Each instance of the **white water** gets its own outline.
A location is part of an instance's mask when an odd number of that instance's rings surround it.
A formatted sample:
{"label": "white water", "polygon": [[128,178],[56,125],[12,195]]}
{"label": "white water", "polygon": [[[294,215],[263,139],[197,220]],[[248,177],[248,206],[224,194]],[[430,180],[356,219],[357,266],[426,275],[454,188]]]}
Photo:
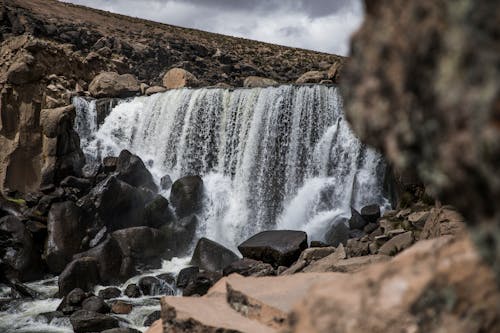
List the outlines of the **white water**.
{"label": "white water", "polygon": [[181,89],[146,97],[140,97],[118,104],[98,129],[95,120],[95,103],[74,99],[77,110],[77,128],[82,138],[82,147],[89,160],[99,160],[108,155],[117,156],[122,149],[127,149],[143,158],[157,180],[167,173],[174,179],[187,175],[201,174],[205,185],[205,207],[201,217],[203,222],[198,231],[198,235],[208,237],[233,248],[241,241],[261,230],[279,228],[305,230],[313,240],[322,240],[324,233],[338,215],[349,217],[351,205],[358,209],[367,204],[387,205],[382,188],[385,165],[379,154],[363,146],[352,132],[343,115],[341,99],[336,87],[318,86],[287,86],[251,89]]}

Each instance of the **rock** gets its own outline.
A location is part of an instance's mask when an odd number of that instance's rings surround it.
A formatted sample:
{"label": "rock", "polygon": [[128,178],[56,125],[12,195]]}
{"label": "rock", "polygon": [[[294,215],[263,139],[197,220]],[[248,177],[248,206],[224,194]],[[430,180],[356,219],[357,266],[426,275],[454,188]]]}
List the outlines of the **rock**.
{"label": "rock", "polygon": [[101,297],[105,300],[121,297],[121,291],[119,288],[115,287],[107,287],[107,288],[100,290],[98,294],[100,298]]}
{"label": "rock", "polygon": [[112,233],[112,238],[115,239],[122,253],[125,258],[131,258],[136,265],[142,265],[158,267],[165,251],[165,245],[161,233],[156,229],[145,227],[136,227],[116,231]]}
{"label": "rock", "polygon": [[105,314],[110,312],[110,307],[104,302],[103,298],[96,296],[91,296],[87,298],[82,302],[82,309],[85,310]]}
{"label": "rock", "polygon": [[199,272],[199,268],[194,266],[192,267],[188,267],[181,269],[181,270],[178,275],[176,283],[176,287],[179,288],[185,288],[189,283],[191,281],[195,279]]}
{"label": "rock", "polygon": [[156,192],[158,189],[155,183],[151,174],[147,169],[141,159],[137,156],[132,154],[127,150],[123,150],[120,154],[117,161],[116,170],[118,179],[123,181],[135,187],[143,187],[152,191]]}
{"label": "rock", "polygon": [[104,158],[102,164],[104,173],[111,173],[116,171],[118,163],[118,157],[110,156],[108,156]]}
{"label": "rock", "polygon": [[247,88],[257,88],[262,87],[273,86],[278,84],[275,80],[267,78],[255,76],[248,76],[244,81],[243,86]]}
{"label": "rock", "polygon": [[259,260],[272,265],[275,267],[282,266],[289,266],[298,259],[302,251],[307,248],[307,233],[300,231],[276,230],[272,231],[264,231],[253,236],[238,246],[239,250],[245,258]]}
{"label": "rock", "polygon": [[135,284],[129,284],[126,288],[124,292],[125,295],[130,298],[137,298],[141,296],[141,292],[139,287]]}
{"label": "rock", "polygon": [[143,326],[148,327],[152,325],[153,323],[161,318],[161,311],[155,311],[153,312],[147,316],[143,324]]}
{"label": "rock", "polygon": [[163,225],[175,223],[175,218],[169,207],[169,203],[167,199],[160,195],[156,195],[152,201],[148,203],[145,207],[145,215],[146,223],[149,227],[156,228],[161,228]]}
{"label": "rock", "polygon": [[151,276],[147,276],[139,279],[138,285],[141,290],[143,295],[148,296],[160,295],[165,294],[173,294],[173,291],[160,280],[158,278]]}
{"label": "rock", "polygon": [[89,85],[89,91],[92,96],[96,98],[115,97],[119,97],[121,98],[134,96],[140,92],[140,85],[134,75],[130,74],[126,74],[120,75],[115,72],[105,72],[96,76]]}
{"label": "rock", "polygon": [[156,276],[156,278],[157,278],[165,283],[169,285],[175,285],[176,279],[173,273],[163,273]]}
{"label": "rock", "polygon": [[63,298],[61,302],[58,306],[56,310],[61,312],[65,315],[70,315],[76,311],[81,309],[81,304],[89,295],[84,291],[80,288],[76,288],[71,291],[65,296]]}
{"label": "rock", "polygon": [[296,80],[297,85],[298,84],[315,83],[319,83],[323,80],[327,78],[327,76],[325,72],[317,71],[311,71],[305,73]]}
{"label": "rock", "polygon": [[398,253],[412,245],[414,241],[413,232],[409,231],[398,235],[392,238],[383,245],[378,251],[379,254],[392,256]]}
{"label": "rock", "polygon": [[310,246],[312,248],[316,248],[329,247],[329,245],[321,241],[311,241]]}
{"label": "rock", "polygon": [[162,226],[160,230],[166,246],[166,258],[181,257],[187,255],[187,251],[191,250],[191,245],[193,242],[198,224],[198,218],[194,215],[190,215],[179,220],[168,223]]}
{"label": "rock", "polygon": [[226,267],[235,261],[240,260],[238,256],[230,250],[219,244],[213,241],[206,238],[201,238],[198,242],[195,249],[191,260],[191,264],[198,267],[202,270],[214,272],[222,271]]}
{"label": "rock", "polygon": [[111,312],[117,314],[129,314],[133,309],[133,305],[129,303],[127,303],[119,300],[115,302],[114,302],[111,307]]}
{"label": "rock", "polygon": [[351,207],[351,217],[349,220],[349,226],[351,230],[356,229],[363,230],[363,229],[369,222],[362,217],[360,213],[358,213],[355,209]]}
{"label": "rock", "polygon": [[70,201],[52,204],[48,217],[47,230],[48,228],[48,236],[47,245],[45,251],[45,256],[47,264],[51,272],[56,273],[60,273],[72,259],[73,255],[82,251],[82,240],[86,235],[87,229],[89,226],[85,217],[85,212],[74,203]]}
{"label": "rock", "polygon": [[187,71],[183,69],[179,68],[173,68],[168,71],[163,78],[163,86],[168,89],[175,89],[187,87],[196,87],[200,84],[197,79],[194,75]]}
{"label": "rock", "polygon": [[173,183],[171,177],[168,175],[166,175],[162,177],[160,181],[160,188],[165,191],[171,188]]}
{"label": "rock", "polygon": [[72,290],[79,287],[85,291],[91,291],[100,281],[98,267],[98,263],[94,258],[84,257],[83,258],[77,259],[68,264],[59,277],[58,281],[59,291],[59,295],[63,296],[67,294]]}
{"label": "rock", "polygon": [[31,281],[41,279],[44,274],[40,253],[38,252],[32,236],[21,221],[16,216],[5,216],[0,219],[0,262],[2,270],[1,277],[11,281]]}
{"label": "rock", "polygon": [[359,239],[365,236],[365,232],[363,230],[359,230],[355,229],[349,231],[349,238],[352,239]]}
{"label": "rock", "polygon": [[197,213],[202,209],[203,187],[203,182],[200,176],[187,176],[175,181],[171,188],[170,201],[175,209],[177,216],[181,218]]}
{"label": "rock", "polygon": [[361,216],[369,223],[376,223],[378,219],[379,219],[381,215],[380,208],[378,205],[375,204],[373,205],[366,206],[361,209]]}
{"label": "rock", "polygon": [[122,229],[144,225],[145,221],[145,205],[146,199],[144,193],[140,190],[112,176],[100,183],[87,195],[79,200],[77,204],[87,210],[94,210],[102,223],[111,232]]}
{"label": "rock", "polygon": [[201,272],[197,274],[195,278],[190,280],[188,284],[183,290],[183,296],[196,296],[194,295],[202,296],[206,294],[210,288],[216,284],[222,277],[221,273],[215,272],[211,272],[207,271],[205,272]]}
{"label": "rock", "polygon": [[75,333],[100,332],[105,330],[119,327],[119,323],[117,319],[113,317],[106,315],[90,311],[80,310],[71,315],[70,320],[72,326]]}
{"label": "rock", "polygon": [[147,88],[145,92],[146,95],[149,96],[153,95],[153,94],[165,92],[167,89],[165,87],[159,86],[153,86],[148,88]]}
{"label": "rock", "polygon": [[[348,327],[350,332],[404,332],[410,329],[416,332],[445,332],[450,331],[463,333],[468,332],[496,332],[499,328],[497,308],[500,303],[500,296],[492,274],[482,263],[469,240],[453,240],[448,237],[429,241],[423,241],[406,250],[388,262],[370,266],[354,274],[339,274],[333,283],[324,283],[318,284],[309,290],[307,296],[294,307],[290,315],[295,320],[288,322],[286,332],[301,332],[322,333],[344,331]],[[470,317],[473,312],[479,316]],[[456,305],[450,307],[449,302]]]}
{"label": "rock", "polygon": [[133,274],[122,274],[129,272],[124,266],[127,264],[124,260],[123,253],[116,239],[108,236],[104,242],[97,246],[85,252],[80,253],[74,256],[74,259],[85,257],[93,257],[98,263],[99,275],[102,283],[116,283],[123,282]]}
{"label": "rock", "polygon": [[327,78],[330,80],[334,80],[332,81],[337,82],[339,77],[339,73],[342,66],[342,62],[338,61],[339,62],[336,62],[328,69],[327,74]]}
{"label": "rock", "polygon": [[45,323],[49,324],[55,319],[62,318],[65,316],[63,312],[59,311],[52,311],[50,312],[40,313],[40,314],[36,316],[36,321],[41,321]]}
{"label": "rock", "polygon": [[412,225],[418,229],[422,230],[423,229],[428,218],[431,212],[427,211],[423,211],[421,212],[417,212],[413,213],[408,216],[408,220]]}
{"label": "rock", "polygon": [[288,268],[279,274],[287,275],[294,274],[303,270],[307,266],[313,262],[321,259],[328,256],[336,251],[336,247],[320,247],[318,248],[310,248],[303,251],[300,255],[299,259],[289,268]]}
{"label": "rock", "polygon": [[274,268],[270,264],[264,263],[261,261],[254,260],[252,259],[244,258],[233,262],[227,266],[223,270],[223,275],[226,276],[236,273],[243,276],[267,276],[276,275]]}
{"label": "rock", "polygon": [[76,188],[82,192],[86,193],[90,189],[92,185],[90,181],[88,179],[73,177],[75,176],[67,176],[62,182],[61,180],[60,186],[64,188],[64,187],[71,188]]}
{"label": "rock", "polygon": [[370,234],[372,233],[379,227],[378,224],[374,223],[370,223],[366,225],[363,230],[366,234]]}
{"label": "rock", "polygon": [[328,232],[326,233],[325,238],[326,243],[331,246],[336,247],[341,244],[346,245],[349,238],[349,229],[346,224],[347,220],[343,218],[338,218],[333,221]]}
{"label": "rock", "polygon": [[112,328],[114,329],[110,329],[102,331],[101,333],[141,333],[141,332],[135,329],[131,328]]}
{"label": "rock", "polygon": [[365,256],[370,254],[369,246],[369,242],[365,242],[360,240],[354,239],[349,239],[347,243],[346,250],[347,256],[350,257],[356,257]]}

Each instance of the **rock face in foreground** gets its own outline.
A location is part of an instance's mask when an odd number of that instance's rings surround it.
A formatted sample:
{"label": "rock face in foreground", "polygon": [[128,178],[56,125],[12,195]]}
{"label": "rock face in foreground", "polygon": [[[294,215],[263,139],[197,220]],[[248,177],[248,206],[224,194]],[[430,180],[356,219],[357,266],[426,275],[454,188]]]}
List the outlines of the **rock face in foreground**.
{"label": "rock face in foreground", "polygon": [[[392,0],[388,1],[366,1],[367,15],[363,24],[352,40],[352,58],[343,72],[343,86],[347,115],[355,131],[364,141],[381,149],[398,170],[418,175],[442,201],[455,205],[471,223],[500,221],[500,206],[492,203],[500,202],[500,105],[500,26],[498,22],[500,15],[500,4],[496,1],[485,2],[468,0],[457,3],[444,0],[404,1]],[[498,252],[500,245],[496,245],[498,268],[500,264]],[[500,243],[500,232],[497,231],[496,244]]]}

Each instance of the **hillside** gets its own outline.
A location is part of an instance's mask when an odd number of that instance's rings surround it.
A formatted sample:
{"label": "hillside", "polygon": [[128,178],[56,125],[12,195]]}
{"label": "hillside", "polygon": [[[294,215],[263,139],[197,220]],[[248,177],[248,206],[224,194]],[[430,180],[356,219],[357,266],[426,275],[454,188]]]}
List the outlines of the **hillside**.
{"label": "hillside", "polygon": [[104,58],[120,73],[134,73],[140,80],[150,84],[159,83],[166,70],[173,67],[181,67],[193,73],[205,85],[224,83],[240,86],[245,77],[252,75],[264,76],[283,83],[294,81],[302,74],[312,70],[325,69],[330,64],[343,60],[343,57],[299,49],[286,47],[232,37],[148,21],[52,0],[5,0],[0,12],[0,42],[14,35],[29,33],[36,37],[49,39],[59,43],[67,43],[72,45],[74,49],[89,59]]}

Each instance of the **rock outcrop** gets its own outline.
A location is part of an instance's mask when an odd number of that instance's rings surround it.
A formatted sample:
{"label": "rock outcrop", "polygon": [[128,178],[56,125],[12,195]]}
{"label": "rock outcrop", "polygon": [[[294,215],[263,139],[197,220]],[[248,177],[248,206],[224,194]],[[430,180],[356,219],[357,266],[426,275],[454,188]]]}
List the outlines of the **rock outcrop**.
{"label": "rock outcrop", "polygon": [[199,85],[198,79],[191,73],[181,68],[173,68],[167,72],[163,78],[163,86],[168,89],[175,89],[187,87],[195,87]]}
{"label": "rock outcrop", "polygon": [[121,75],[115,72],[105,72],[96,76],[89,85],[89,91],[92,96],[98,98],[115,97],[122,98],[134,96],[140,92],[140,86],[138,81],[133,74],[123,74]]}

